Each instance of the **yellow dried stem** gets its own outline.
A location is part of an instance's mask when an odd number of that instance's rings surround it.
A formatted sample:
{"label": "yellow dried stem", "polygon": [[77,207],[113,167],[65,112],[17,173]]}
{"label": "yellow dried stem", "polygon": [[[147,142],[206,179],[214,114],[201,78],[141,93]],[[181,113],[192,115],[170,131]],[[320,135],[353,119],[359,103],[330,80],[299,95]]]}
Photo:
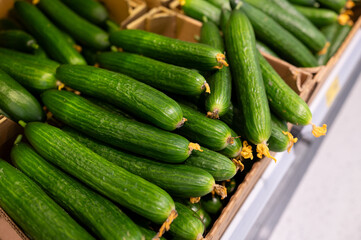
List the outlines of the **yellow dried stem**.
{"label": "yellow dried stem", "polygon": [[205,88],[205,92],[209,94],[211,93],[210,87],[208,83],[207,84],[206,80],[202,86],[202,89]]}
{"label": "yellow dried stem", "polygon": [[338,18],[338,23],[341,25],[345,25],[349,22],[350,18],[350,16],[348,15],[349,14],[343,13],[339,15]]}
{"label": "yellow dried stem", "polygon": [[355,5],[355,4],[352,0],[348,0],[345,5],[346,8],[349,9],[353,8]]}
{"label": "yellow dried stem", "polygon": [[238,169],[242,172],[244,169],[244,165],[241,160],[238,160],[234,158],[234,159],[231,160],[235,163],[235,164],[237,168]]}
{"label": "yellow dried stem", "polygon": [[226,187],[225,187],[221,185],[215,184],[213,187],[214,192],[221,197],[222,200],[227,197],[227,191]]}
{"label": "yellow dried stem", "polygon": [[202,150],[199,144],[190,142],[188,146],[189,150],[189,154],[190,153],[194,150],[202,152],[204,151]]}
{"label": "yellow dried stem", "polygon": [[182,127],[187,120],[186,118],[182,118],[181,122],[178,123],[176,127],[177,128],[178,128]]}
{"label": "yellow dried stem", "polygon": [[100,67],[99,63],[96,63],[92,66],[99,68]]}
{"label": "yellow dried stem", "polygon": [[60,83],[60,85],[58,85],[58,90],[61,91],[65,86],[65,84],[64,83]]}
{"label": "yellow dried stem", "polygon": [[170,214],[164,223],[163,223],[158,232],[152,239],[153,240],[159,239],[159,238],[163,236],[164,233],[170,229],[170,226],[173,221],[178,215],[177,211],[175,209],[173,210],[172,210]]}
{"label": "yellow dried stem", "polygon": [[47,112],[46,114],[47,120],[51,119],[53,116],[54,115],[50,112]]}
{"label": "yellow dried stem", "polygon": [[298,139],[299,138],[294,138],[292,134],[288,132],[282,131],[283,134],[288,136],[289,142],[287,149],[288,152],[290,152],[294,144],[297,143]]}
{"label": "yellow dried stem", "polygon": [[207,112],[207,117],[213,119],[219,119],[219,111],[220,110],[216,109],[212,112]]}
{"label": "yellow dried stem", "polygon": [[353,26],[354,24],[354,23],[351,19],[346,23],[350,26]]}
{"label": "yellow dried stem", "polygon": [[327,42],[322,50],[317,53],[319,55],[323,55],[327,53],[328,49],[330,46],[330,42]]}
{"label": "yellow dried stem", "polygon": [[202,197],[191,197],[190,200],[191,203],[194,204],[199,202],[201,198]]}
{"label": "yellow dried stem", "polygon": [[221,53],[218,53],[216,56],[217,62],[221,64],[218,66],[216,66],[213,68],[222,69],[223,67],[224,66],[228,67],[229,66],[225,59],[225,55]]}
{"label": "yellow dried stem", "polygon": [[82,51],[82,47],[79,45],[76,44],[73,46],[76,51],[80,53]]}
{"label": "yellow dried stem", "polygon": [[41,1],[39,0],[32,0],[32,4],[35,5],[36,5]]}
{"label": "yellow dried stem", "polygon": [[187,3],[186,2],[185,0],[179,0],[180,5],[183,6]]}
{"label": "yellow dried stem", "polygon": [[249,159],[253,160],[252,146],[247,144],[249,143],[246,141],[244,141],[243,144],[242,150],[241,152],[241,156],[245,159]]}
{"label": "yellow dried stem", "polygon": [[266,143],[260,143],[262,144],[258,144],[257,147],[256,152],[257,150],[257,157],[261,159],[263,156],[263,155],[274,160],[276,163],[277,161],[277,159],[272,156],[271,155],[269,151],[269,149]]}
{"label": "yellow dried stem", "polygon": [[234,139],[236,138],[233,137],[228,137],[227,140],[228,145],[229,144],[233,144],[234,143]]}
{"label": "yellow dried stem", "polygon": [[326,135],[327,131],[327,125],[325,124],[324,123],[322,127],[316,126],[316,125],[312,123],[312,128],[313,126],[312,133],[316,138],[317,138],[321,136],[322,136]]}

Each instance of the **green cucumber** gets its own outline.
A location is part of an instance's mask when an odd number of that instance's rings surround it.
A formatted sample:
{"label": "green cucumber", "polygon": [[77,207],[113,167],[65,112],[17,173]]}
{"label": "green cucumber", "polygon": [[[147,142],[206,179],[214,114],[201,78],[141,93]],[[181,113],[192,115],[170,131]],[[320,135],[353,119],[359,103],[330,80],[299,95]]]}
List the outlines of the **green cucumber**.
{"label": "green cucumber", "polygon": [[318,0],[318,1],[321,5],[322,6],[326,7],[333,10],[337,12],[340,12],[344,7],[346,3],[346,0]]}
{"label": "green cucumber", "polygon": [[110,34],[110,42],[118,47],[121,47],[124,51],[136,53],[152,58],[172,64],[189,68],[208,71],[221,68],[228,65],[225,61],[225,57],[223,53],[218,50],[203,44],[187,42],[140,30],[135,30],[131,29],[129,30],[123,30],[114,32]]}
{"label": "green cucumber", "polygon": [[[322,28],[321,27],[321,31],[325,36],[330,43],[330,46],[331,46],[331,42],[332,40],[335,36],[337,32],[339,24],[337,22],[332,24],[331,24]],[[325,53],[321,55],[317,55],[317,58],[319,65],[326,65],[329,59],[329,52],[331,48],[331,47],[329,47]]]}
{"label": "green cucumber", "polygon": [[256,49],[254,33],[250,22],[247,17],[242,11],[234,10],[230,18],[226,28],[225,37],[228,54],[231,64],[232,74],[237,92],[237,100],[242,107],[245,118],[246,138],[256,145],[260,144],[265,145],[271,134],[271,123],[270,110],[268,104],[266,93],[258,58],[259,51]]}
{"label": "green cucumber", "polygon": [[93,104],[87,100],[73,93],[64,91],[49,90],[42,94],[42,100],[49,110],[58,119],[70,126],[88,135],[121,149],[166,162],[179,163],[185,161],[190,155],[193,145],[186,139],[176,134],[164,131],[152,126],[132,120],[127,119],[119,115],[107,111]]}
{"label": "green cucumber", "polygon": [[206,198],[202,198],[200,203],[204,210],[208,213],[214,215],[218,213],[222,210],[223,206],[223,205],[220,199],[216,196],[214,196],[210,195],[210,196]]}
{"label": "green cucumber", "polygon": [[21,30],[7,30],[5,31],[1,31],[0,34],[0,47],[8,48],[20,51],[27,52],[31,52],[38,48],[39,47],[35,40],[32,36]]}
{"label": "green cucumber", "polygon": [[165,190],[173,196],[186,198],[203,196],[211,192],[215,184],[214,178],[206,171],[197,167],[186,165],[178,165],[162,163],[150,160],[123,152],[102,144],[92,139],[88,138],[69,128],[65,128],[64,131],[81,143],[99,155],[111,162],[127,170],[132,173],[141,177],[151,182]]}
{"label": "green cucumber", "polygon": [[105,22],[108,17],[108,13],[106,9],[100,2],[93,0],[61,0],[61,1],[78,14],[82,17],[91,22],[99,25]]}
{"label": "green cucumber", "polygon": [[95,239],[79,225],[59,206],[36,184],[25,175],[5,161],[0,159],[0,205],[15,222],[19,226],[23,229],[25,233],[32,239],[46,240],[51,239],[58,240],[69,239]]}
{"label": "green cucumber", "polygon": [[216,181],[220,181],[227,180],[233,177],[237,172],[237,168],[235,164],[229,159],[225,156],[219,153],[210,150],[206,148],[202,147],[203,152],[195,151],[185,162],[185,164],[201,168],[211,174]]}
{"label": "green cucumber", "polygon": [[301,13],[294,7],[295,5],[290,3],[288,0],[272,0],[273,3],[277,5],[285,11],[286,11],[290,14],[293,15],[294,19],[299,18],[301,22],[302,21],[307,21],[306,17]]}
{"label": "green cucumber", "polygon": [[230,9],[224,8],[222,8],[221,12],[220,27],[221,31],[222,29],[223,34],[224,34],[226,27],[227,24],[230,17],[231,13]]}
{"label": "green cucumber", "polygon": [[43,48],[39,46],[36,50],[34,50],[32,54],[35,56],[42,58],[48,58],[47,54],[46,53]]}
{"label": "green cucumber", "polygon": [[335,55],[341,46],[348,35],[352,28],[353,27],[347,24],[345,25],[338,25],[336,33],[331,42],[330,48],[328,53],[328,57],[329,59]]}
{"label": "green cucumber", "polygon": [[280,57],[271,49],[266,45],[263,43],[259,41],[256,41],[256,46],[258,50],[262,52],[278,58]]}
{"label": "green cucumber", "polygon": [[187,138],[215,151],[223,150],[227,145],[232,143],[233,139],[231,136],[231,129],[224,123],[218,120],[208,118],[203,114],[192,108],[184,104],[179,103],[182,109],[184,116],[187,120],[182,127],[177,130],[177,133]]}
{"label": "green cucumber", "polygon": [[30,146],[24,143],[21,143],[14,146],[11,152],[11,157],[14,165],[40,186],[61,206],[70,214],[76,218],[80,223],[89,228],[94,235],[101,239],[124,239],[130,236],[134,239],[142,239],[141,233],[137,226],[117,206],[107,199],[89,189],[79,182],[66,174],[49,163],[35,152]]}
{"label": "green cucumber", "polygon": [[44,121],[45,115],[40,104],[34,96],[33,96],[24,88],[17,82],[2,70],[0,68],[0,108],[9,115],[12,120],[16,122],[22,120],[26,122],[39,121]]}
{"label": "green cucumber", "polygon": [[170,229],[170,233],[174,236],[175,239],[192,240],[201,239],[202,236],[204,231],[204,227],[203,223],[199,217],[199,216],[186,206],[178,202],[175,202],[176,209],[178,213],[178,216],[173,222]]}
{"label": "green cucumber", "polygon": [[94,104],[100,107],[104,110],[117,114],[118,114],[129,119],[134,119],[133,117],[123,111],[118,108],[117,108],[111,104],[106,102],[104,102],[96,98],[88,97],[86,96],[85,98]]}
{"label": "green cucumber", "polygon": [[[140,229],[140,230],[144,238],[144,240],[153,240],[153,238],[157,233],[147,228],[140,226],[137,227]],[[167,240],[163,237],[161,237],[160,240]]]}
{"label": "green cucumber", "polygon": [[[296,21],[294,15],[288,11],[278,6],[274,1],[266,0],[243,0],[261,10],[272,18],[301,41],[310,49],[315,52],[320,51],[325,47],[327,41],[321,32],[309,21],[305,18],[297,18]],[[294,8],[290,4],[289,8]],[[287,1],[283,0],[281,1]]]}
{"label": "green cucumber", "polygon": [[68,33],[77,41],[82,44],[91,48],[99,50],[102,50],[110,46],[109,45],[108,34],[103,30],[87,21],[79,16],[65,5],[59,0],[41,0],[38,5],[40,9],[46,13],[54,22]]}
{"label": "green cucumber", "polygon": [[230,4],[228,0],[207,0],[208,2],[221,9],[222,8],[229,9],[229,10],[231,9]]}
{"label": "green cucumber", "polygon": [[293,5],[294,8],[301,13],[315,25],[315,26],[320,27],[326,26],[333,23],[337,22],[338,18],[338,15],[334,11],[327,9],[316,8],[312,7],[308,7]]}
{"label": "green cucumber", "polygon": [[258,57],[260,64],[265,87],[267,94],[269,105],[272,110],[277,116],[286,121],[296,125],[306,125],[311,124],[312,114],[308,106],[303,99],[294,92],[284,81],[267,61],[259,52]]}
{"label": "green cucumber", "polygon": [[150,122],[163,129],[171,131],[181,126],[184,121],[182,111],[178,104],[172,99],[163,93],[143,83],[139,82],[132,78],[125,75],[94,67],[88,66],[62,65],[58,68],[56,76],[61,81],[72,88],[80,91],[85,94],[107,101],[144,120]]}
{"label": "green cucumber", "polygon": [[303,43],[302,43],[290,33],[275,21],[260,10],[248,4],[244,3],[241,7],[251,22],[257,37],[261,41],[274,50],[281,58],[286,60],[298,66],[303,67],[314,67],[318,65],[316,59]]}
{"label": "green cucumber", "polygon": [[153,87],[160,90],[181,95],[200,95],[209,86],[203,76],[196,71],[189,69],[165,63],[135,54],[120,52],[105,52],[107,53],[102,53],[97,56],[97,62],[101,67],[127,75]]}
{"label": "green cucumber", "polygon": [[118,25],[116,22],[115,22],[109,19],[105,21],[107,32],[110,33],[115,31],[119,31],[120,29],[119,23]]}
{"label": "green cucumber", "polygon": [[25,135],[30,143],[40,155],[69,174],[77,178],[90,187],[104,195],[115,202],[133,211],[154,222],[159,224],[163,223],[174,210],[175,208],[173,200],[165,191],[160,188],[114,164],[101,157],[59,129],[44,123],[33,122],[26,125],[25,130]]}
{"label": "green cucumber", "polygon": [[227,145],[227,147],[219,152],[220,153],[230,158],[235,158],[241,155],[242,149],[242,143],[237,133],[232,130],[231,132],[233,139],[234,139],[232,144]]}
{"label": "green cucumber", "polygon": [[288,132],[287,126],[285,122],[283,122],[277,118],[277,117],[272,114],[271,113],[272,125],[272,132],[271,137],[270,137],[268,142],[268,146],[271,151],[278,152],[282,152],[287,150],[287,149],[290,145],[290,141],[287,135],[286,135],[282,132]]}
{"label": "green cucumber", "polygon": [[205,229],[207,229],[210,224],[211,224],[212,220],[210,216],[200,205],[200,203],[192,203],[188,200],[187,199],[186,203],[182,203],[187,206],[200,217],[204,225]]}
{"label": "green cucumber", "polygon": [[52,88],[56,88],[56,77],[55,79],[56,68],[60,65],[53,61],[28,54],[22,53],[8,49],[0,48],[0,68],[6,72],[11,76],[18,82],[26,88],[32,91],[39,92]]}
{"label": "green cucumber", "polygon": [[315,0],[287,0],[290,2],[294,4],[306,6],[316,6],[316,4],[317,4]]}
{"label": "green cucumber", "polygon": [[[231,99],[231,93],[232,83],[231,74],[229,68],[223,68],[213,74],[207,78],[210,88],[211,94],[206,97],[205,104],[207,115],[213,118],[218,118],[223,115],[228,109],[230,105]],[[200,43],[206,44],[224,52],[224,44],[218,28],[213,22],[207,21],[202,24],[201,32]]]}
{"label": "green cucumber", "polygon": [[17,23],[10,19],[4,18],[5,19],[0,19],[0,31],[11,30],[20,30],[21,28]]}
{"label": "green cucumber", "polygon": [[86,63],[82,56],[68,43],[62,34],[46,17],[39,9],[30,3],[23,1],[16,1],[14,5],[17,13],[21,19],[22,22],[29,31],[36,39],[38,41],[39,45],[43,47],[48,55],[52,58],[61,63],[80,64],[86,65]]}
{"label": "green cucumber", "polygon": [[233,178],[228,181],[226,181],[226,185],[225,183],[227,189],[227,193],[231,193],[230,194],[234,192],[237,188],[237,183],[235,179],[236,178]]}
{"label": "green cucumber", "polygon": [[219,7],[213,4],[206,0],[184,0],[180,1],[182,9],[187,16],[191,17],[200,21],[202,21],[204,16],[216,24],[219,25],[221,12]]}

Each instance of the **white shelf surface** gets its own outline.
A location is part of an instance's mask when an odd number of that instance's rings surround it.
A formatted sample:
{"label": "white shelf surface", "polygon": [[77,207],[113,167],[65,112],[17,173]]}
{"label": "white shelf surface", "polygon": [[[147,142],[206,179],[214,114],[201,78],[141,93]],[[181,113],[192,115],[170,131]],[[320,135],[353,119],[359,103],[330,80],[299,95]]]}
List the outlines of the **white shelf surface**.
{"label": "white shelf surface", "polygon": [[[300,151],[308,151],[311,147],[306,148],[302,146],[311,146],[313,142],[318,141],[311,135],[311,126],[302,127],[300,134],[302,137],[301,142],[296,144],[295,148],[289,154],[285,153],[276,153],[277,163],[271,163],[267,168],[243,204],[222,236],[222,240],[235,239],[240,240],[245,239],[255,225],[258,218],[265,209],[265,206],[281,182],[286,173],[290,170],[293,163],[302,155]],[[311,111],[313,115],[313,123],[317,125],[322,125],[333,104],[332,100],[336,99],[338,94],[342,92],[349,81],[352,73],[357,70],[361,71],[361,66],[358,64],[361,59],[361,30],[359,30],[351,41],[349,45],[329,75],[326,81],[322,87],[319,93],[310,106]],[[300,149],[296,148],[298,144],[301,145]]]}

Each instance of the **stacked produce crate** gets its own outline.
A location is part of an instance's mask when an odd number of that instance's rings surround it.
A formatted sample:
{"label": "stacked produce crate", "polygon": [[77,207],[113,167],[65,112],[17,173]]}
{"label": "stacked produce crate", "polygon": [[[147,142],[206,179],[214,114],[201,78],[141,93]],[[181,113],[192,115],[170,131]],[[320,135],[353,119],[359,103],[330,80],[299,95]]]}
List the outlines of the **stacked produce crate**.
{"label": "stacked produce crate", "polygon": [[[0,118],[0,141],[1,157],[9,159],[10,148],[12,162],[21,172],[4,161],[0,161],[0,205],[31,239],[90,239],[94,238],[157,239],[162,237],[179,239],[218,239],[262,173],[273,157],[269,151],[290,151],[297,139],[290,134],[286,122],[299,125],[312,125],[312,116],[305,102],[310,100],[321,83],[312,78],[321,68],[312,68],[324,64],[333,56],[350,30],[349,11],[337,18],[328,10],[294,8],[286,0],[230,2],[194,0],[181,2],[183,12],[203,22],[196,21],[177,12],[161,7],[154,8],[144,15],[144,3],[134,1],[127,7],[134,15],[117,18],[115,1],[103,1],[111,9],[112,21],[103,6],[94,1],[41,0],[30,3],[17,1],[10,16],[17,21],[4,20],[0,34],[0,75],[2,100],[0,108],[6,117]],[[326,126],[318,127],[313,124],[313,134],[318,137],[326,134]],[[9,119],[18,122],[25,130],[26,144],[18,134],[24,130]],[[174,8],[175,2],[153,2],[153,6],[163,3]],[[255,37],[271,46],[271,50],[261,43],[256,45]],[[328,34],[329,24],[333,25],[334,37]],[[291,9],[298,17],[293,19],[289,16]],[[279,55],[296,66],[280,60]],[[325,28],[322,34],[315,26]],[[337,9],[321,2],[321,6]],[[262,23],[256,20],[261,19],[268,22]],[[119,25],[129,30],[120,30]]]}

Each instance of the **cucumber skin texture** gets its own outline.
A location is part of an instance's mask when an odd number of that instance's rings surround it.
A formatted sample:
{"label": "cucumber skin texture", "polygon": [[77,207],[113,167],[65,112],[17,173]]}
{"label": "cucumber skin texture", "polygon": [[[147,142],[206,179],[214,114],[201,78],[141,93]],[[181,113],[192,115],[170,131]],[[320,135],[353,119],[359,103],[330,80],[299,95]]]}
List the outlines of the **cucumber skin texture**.
{"label": "cucumber skin texture", "polygon": [[131,120],[125,118],[116,114],[106,111],[83,98],[72,93],[63,91],[49,90],[42,94],[42,100],[54,116],[66,124],[82,132],[87,135],[116,147],[145,156],[162,161],[176,163],[184,162],[190,155],[188,147],[189,141],[182,137],[173,133],[167,132],[146,124]]}
{"label": "cucumber skin texture", "polygon": [[268,142],[268,146],[271,151],[276,152],[281,152],[286,151],[289,143],[288,135],[287,137],[282,131],[288,132],[287,126],[284,122],[283,125],[284,126],[280,126],[282,123],[277,117],[271,114],[272,126],[272,133],[270,138]]}
{"label": "cucumber skin texture", "polygon": [[256,144],[265,143],[271,135],[271,127],[270,110],[268,104],[265,87],[263,81],[260,67],[258,57],[259,52],[256,48],[255,43],[255,36],[250,22],[247,17],[243,12],[237,10],[233,11],[228,23],[225,34],[226,46],[231,65],[232,76],[237,92],[237,100],[242,106],[243,112],[245,119],[246,136],[252,143]]}
{"label": "cucumber skin texture", "polygon": [[352,27],[346,24],[347,25],[341,26],[343,25],[338,25],[337,31],[334,37],[331,42],[330,48],[328,53],[328,57],[329,59],[336,54],[339,48],[342,44],[349,33],[351,31]]}
{"label": "cucumber skin texture", "polygon": [[237,169],[235,165],[231,160],[219,153],[215,152],[201,146],[203,152],[197,151],[193,152],[191,156],[185,161],[185,164],[196,167],[201,168],[211,174],[216,181],[220,181],[227,180],[233,177],[237,173]]}
{"label": "cucumber skin texture", "polygon": [[23,86],[31,91],[37,92],[41,92],[48,89],[56,87],[56,80],[55,75],[56,69],[60,64],[48,59],[44,59],[28,54],[22,53],[4,48],[0,48],[0,68],[12,77]]}
{"label": "cucumber skin texture", "polygon": [[5,161],[0,159],[0,205],[6,212],[24,231],[32,239],[46,240],[51,239],[58,240],[69,239],[95,239],[79,225],[60,207],[36,184],[30,179],[18,170]]}
{"label": "cucumber skin texture", "polygon": [[26,122],[37,121],[42,121],[45,119],[45,115],[40,104],[35,97],[30,94],[27,90],[18,83],[2,70],[0,70],[0,108],[10,116],[13,121],[18,122],[20,119]]}
{"label": "cucumber skin texture", "polygon": [[148,58],[140,55],[122,52],[106,52],[97,55],[97,63],[99,63],[100,67],[124,74],[147,84],[157,89],[181,95],[199,95],[203,92],[205,87],[203,87],[206,81],[204,77],[196,71],[189,69],[172,65]]}
{"label": "cucumber skin texture", "polygon": [[294,4],[306,6],[314,6],[316,2],[315,0],[287,0],[290,2]]}
{"label": "cucumber skin texture", "polygon": [[33,122],[27,124],[25,128],[25,135],[36,151],[43,157],[69,174],[74,176],[87,185],[117,203],[143,216],[156,223],[160,224],[164,222],[174,208],[174,203],[171,197],[162,189],[110,162],[96,154],[92,151],[81,144],[58,128],[43,123]]}
{"label": "cucumber skin texture", "polygon": [[[291,1],[285,0],[273,0],[271,1],[279,7],[286,11],[290,14],[293,15],[294,18],[299,18],[301,22],[302,21],[309,21],[305,16],[294,7],[295,5],[296,4],[292,4]],[[314,3],[317,4],[319,3]],[[314,5],[313,7],[315,7]]]}
{"label": "cucumber skin texture", "polygon": [[224,123],[220,121],[213,119],[208,118],[203,114],[192,108],[181,103],[179,103],[182,109],[184,116],[187,120],[181,128],[177,129],[177,133],[191,140],[211,149],[211,150],[218,151],[224,149],[228,144],[228,140],[231,136],[231,129]]}
{"label": "cucumber skin texture", "polygon": [[108,13],[106,9],[103,5],[96,1],[92,0],[61,0],[61,1],[78,14],[82,17],[91,22],[99,25],[105,22],[108,17]]}
{"label": "cucumber skin texture", "polygon": [[110,40],[111,44],[121,47],[124,51],[136,53],[168,63],[193,69],[203,70],[207,71],[214,70],[214,67],[221,65],[217,62],[216,55],[219,54],[223,54],[220,51],[204,44],[194,43],[179,40],[140,30],[121,30],[110,34]]}
{"label": "cucumber skin texture", "polygon": [[[248,3],[261,10],[272,18],[291,33],[297,38],[303,42],[309,49],[316,52],[322,50],[325,46],[327,41],[320,31],[309,21],[305,18],[301,19],[302,18],[295,19],[294,15],[288,11],[283,9],[276,4],[272,1],[266,0],[244,0]],[[292,8],[292,4],[288,7]]]}
{"label": "cucumber skin texture", "polygon": [[216,24],[219,25],[220,21],[220,17],[221,13],[220,8],[205,0],[185,0],[185,4],[183,6],[182,4],[182,9],[186,15],[192,18],[196,19],[200,21],[203,21],[203,16],[208,17],[206,18],[210,20]]}
{"label": "cucumber skin texture", "polygon": [[223,8],[222,7],[221,12],[220,28],[222,31],[224,35],[226,27],[226,26],[229,20],[231,13],[230,9]]}
{"label": "cucumber skin texture", "polygon": [[331,9],[337,12],[340,12],[345,5],[346,4],[346,0],[319,0],[317,1],[326,7]]}
{"label": "cucumber skin texture", "polygon": [[86,46],[93,48],[97,50],[102,50],[110,46],[109,37],[107,33],[95,25],[92,24],[79,16],[65,5],[59,0],[41,0],[38,5],[40,9],[46,13],[56,24],[62,28],[67,32],[77,41]]}
{"label": "cucumber skin texture", "polygon": [[[321,32],[325,35],[326,39],[331,43],[332,40],[335,36],[336,35],[339,24],[337,22],[332,24],[331,24],[322,28],[321,27]],[[322,55],[317,55],[317,60],[320,66],[321,65],[326,65],[329,59],[329,54],[331,46],[331,44],[329,48],[328,48],[326,53]]]}
{"label": "cucumber skin texture", "polygon": [[180,106],[172,99],[163,93],[145,84],[125,75],[102,69],[90,66],[62,65],[57,70],[56,77],[61,81],[72,88],[80,91],[85,94],[96,97],[113,104],[163,129],[171,131],[175,129],[182,122],[183,116]]}
{"label": "cucumber skin texture", "polygon": [[275,114],[282,119],[293,124],[300,125],[307,125],[311,123],[312,119],[312,114],[308,106],[301,97],[298,96],[284,81],[272,67],[264,58],[259,52],[258,56],[266,90],[268,100],[270,107]]}
{"label": "cucumber skin texture", "polygon": [[127,170],[132,173],[141,177],[153,183],[166,191],[173,196],[188,198],[191,197],[199,197],[211,192],[215,183],[214,179],[209,173],[202,169],[196,167],[184,165],[178,165],[161,163],[139,157],[123,152],[102,144],[81,134],[70,128],[65,128],[64,131],[88,148],[109,161]]}
{"label": "cucumber skin texture", "polygon": [[318,65],[316,59],[303,43],[302,43],[285,29],[270,17],[269,17],[261,11],[254,7],[248,4],[244,3],[241,8],[247,16],[251,22],[257,37],[260,40],[272,48],[283,59],[287,60],[292,63],[298,66],[303,67],[314,67]]}
{"label": "cucumber skin texture", "polygon": [[321,9],[310,7],[308,7],[293,5],[294,8],[301,13],[315,25],[315,26],[320,27],[326,26],[333,23],[337,22],[338,18],[338,16],[334,11],[326,9]]}
{"label": "cucumber skin texture", "polygon": [[30,35],[25,32],[21,30],[8,30],[4,31],[0,31],[0,47],[8,48],[24,52],[31,52],[37,48],[36,40]]}
{"label": "cucumber skin texture", "polygon": [[[232,82],[230,70],[226,67],[221,69],[217,71],[207,78],[210,88],[211,94],[207,95],[205,102],[206,111],[211,112],[217,112],[219,116],[223,116],[230,106],[232,86]],[[224,44],[218,28],[213,22],[204,22],[201,29],[200,43],[206,44],[224,52]]]}
{"label": "cucumber skin texture", "polygon": [[266,45],[263,43],[259,41],[256,41],[256,46],[258,50],[265,53],[278,58],[280,57],[272,50]]}
{"label": "cucumber skin texture", "polygon": [[22,22],[29,31],[36,39],[50,57],[61,63],[66,63],[75,64],[86,65],[86,62],[83,58],[67,41],[62,34],[45,16],[38,8],[27,2],[23,1],[17,1],[14,5],[16,11],[19,15]]}
{"label": "cucumber skin texture", "polygon": [[117,206],[105,198],[89,189],[73,178],[69,176],[49,163],[35,152],[28,144],[21,143],[14,146],[11,152],[11,157],[14,165],[40,186],[61,206],[69,213],[85,226],[87,226],[99,239],[122,239],[130,236],[134,239],[141,239],[142,235],[136,224],[131,221]]}
{"label": "cucumber skin texture", "polygon": [[199,218],[195,216],[194,212],[186,206],[178,202],[175,202],[176,209],[178,213],[178,217],[173,221],[171,225],[170,232],[174,237],[175,239],[192,240],[197,239],[198,235],[204,233],[204,226],[202,222]]}
{"label": "cucumber skin texture", "polygon": [[[240,155],[243,146],[242,145],[241,139],[240,139],[238,134],[232,130],[232,135],[230,136],[234,137],[234,141],[233,144],[228,144],[226,148],[218,152],[230,158],[234,158]],[[239,124],[238,122],[237,124]]]}

